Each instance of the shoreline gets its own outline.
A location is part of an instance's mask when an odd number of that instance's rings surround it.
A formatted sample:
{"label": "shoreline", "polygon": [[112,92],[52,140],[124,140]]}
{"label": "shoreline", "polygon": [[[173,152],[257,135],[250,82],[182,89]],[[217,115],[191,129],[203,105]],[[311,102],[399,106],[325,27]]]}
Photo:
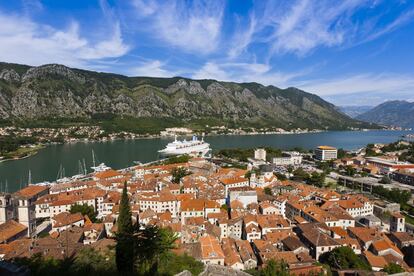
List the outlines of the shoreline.
{"label": "shoreline", "polygon": [[[11,161],[16,161],[25,159],[33,156],[37,154],[42,150],[52,145],[59,145],[83,143],[105,143],[119,141],[139,140],[162,139],[171,139],[175,136],[162,136],[159,134],[153,134],[155,135],[144,136],[132,138],[123,138],[103,139],[97,140],[84,138],[80,139],[75,139],[70,141],[62,142],[64,143],[54,142],[42,143],[39,148],[27,155],[22,157],[4,159],[0,160],[0,163]],[[208,134],[204,137],[233,136],[248,136],[271,135],[293,135],[314,134],[330,132],[360,132],[383,131],[405,131],[407,132],[411,130],[379,129],[363,129],[359,130],[325,130],[294,132],[282,132],[260,133],[237,133],[215,134]],[[190,137],[195,134],[190,135],[182,135],[179,137]]]}
{"label": "shoreline", "polygon": [[24,156],[20,157],[15,157],[11,158],[3,159],[0,160],[0,163],[12,161],[16,161],[25,159],[33,156],[39,153],[40,151],[41,150],[46,148],[47,146],[45,144],[41,144],[40,146],[32,151],[30,151],[30,153]]}

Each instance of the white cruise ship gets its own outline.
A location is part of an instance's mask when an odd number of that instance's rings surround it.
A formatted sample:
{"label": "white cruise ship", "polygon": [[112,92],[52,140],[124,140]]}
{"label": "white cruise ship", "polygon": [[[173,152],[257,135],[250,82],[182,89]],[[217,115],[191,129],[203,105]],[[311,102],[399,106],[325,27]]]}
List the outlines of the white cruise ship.
{"label": "white cruise ship", "polygon": [[187,154],[197,156],[205,156],[211,149],[210,150],[210,145],[203,140],[204,139],[198,140],[197,136],[193,136],[192,140],[187,141],[187,140],[178,141],[177,138],[176,136],[174,141],[166,145],[165,149],[159,150],[158,152],[163,155],[169,156],[170,155],[180,155]]}

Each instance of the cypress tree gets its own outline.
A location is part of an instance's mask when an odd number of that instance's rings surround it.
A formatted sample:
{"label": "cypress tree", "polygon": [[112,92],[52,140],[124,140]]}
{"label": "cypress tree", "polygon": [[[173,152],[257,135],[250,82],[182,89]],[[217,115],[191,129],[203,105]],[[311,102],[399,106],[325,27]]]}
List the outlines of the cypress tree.
{"label": "cypress tree", "polygon": [[132,223],[131,213],[127,191],[127,185],[125,181],[120,204],[118,222],[117,220],[118,230],[116,236],[117,241],[116,250],[116,263],[118,271],[127,274],[133,272],[134,264],[134,246],[133,235],[134,229]]}

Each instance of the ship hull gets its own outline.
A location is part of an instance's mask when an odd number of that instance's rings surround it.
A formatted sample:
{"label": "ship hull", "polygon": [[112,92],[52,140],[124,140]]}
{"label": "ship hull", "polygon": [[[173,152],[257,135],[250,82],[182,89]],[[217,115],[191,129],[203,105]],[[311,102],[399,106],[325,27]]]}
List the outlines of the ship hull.
{"label": "ship hull", "polygon": [[203,155],[207,154],[210,150],[211,149],[207,146],[208,147],[198,147],[182,149],[170,149],[172,150],[166,149],[158,151],[161,155],[166,156],[167,156],[186,155],[184,154],[193,155]]}

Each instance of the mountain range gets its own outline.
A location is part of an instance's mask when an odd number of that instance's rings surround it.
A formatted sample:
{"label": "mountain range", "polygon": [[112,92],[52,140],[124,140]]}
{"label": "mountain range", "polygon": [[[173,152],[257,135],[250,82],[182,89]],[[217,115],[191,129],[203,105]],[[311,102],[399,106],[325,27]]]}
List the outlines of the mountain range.
{"label": "mountain range", "polygon": [[373,127],[372,125],[353,119],[338,111],[337,107],[316,95],[292,87],[285,89],[253,83],[239,83],[210,80],[195,80],[178,77],[168,78],[134,77],[76,69],[57,64],[51,64],[35,67],[20,64],[0,63],[0,116],[4,122],[25,123],[30,125],[69,124],[76,122],[86,123],[96,120],[108,127],[128,129],[158,129],[169,126],[181,126],[200,127],[216,125],[261,127],[265,126],[280,127],[287,129],[298,128],[341,129]]}
{"label": "mountain range", "polygon": [[356,118],[357,116],[366,112],[372,109],[374,107],[372,106],[341,106],[339,107],[340,111],[344,113],[352,118]]}
{"label": "mountain range", "polygon": [[374,123],[382,125],[392,126],[396,126],[408,128],[414,128],[414,102],[402,101],[388,101],[379,105],[368,111],[357,116],[356,119]]}

